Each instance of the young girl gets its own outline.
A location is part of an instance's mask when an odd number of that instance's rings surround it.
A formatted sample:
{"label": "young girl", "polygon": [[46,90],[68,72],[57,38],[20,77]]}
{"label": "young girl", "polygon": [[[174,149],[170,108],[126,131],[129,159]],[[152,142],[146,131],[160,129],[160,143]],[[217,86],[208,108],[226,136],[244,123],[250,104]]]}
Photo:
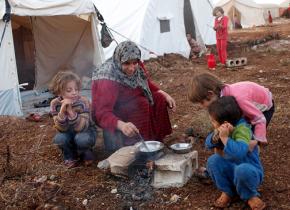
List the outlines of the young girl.
{"label": "young girl", "polygon": [[214,30],[216,31],[216,45],[218,54],[221,64],[225,65],[226,64],[227,56],[227,49],[228,29],[228,17],[226,16],[224,16],[224,10],[220,7],[215,7],[213,10],[213,16],[215,16]]}
{"label": "young girl", "polygon": [[243,200],[247,201],[248,205],[254,210],[261,210],[265,208],[265,203],[259,198],[259,194],[257,190],[263,179],[264,174],[262,165],[259,158],[259,152],[256,146],[252,152],[248,152],[248,146],[252,136],[251,126],[242,117],[242,112],[234,97],[230,96],[225,96],[218,99],[209,105],[208,109],[213,127],[218,130],[218,138],[213,138],[214,134],[212,133],[206,138],[206,147],[210,149],[215,148],[220,151],[209,157],[207,164],[207,171],[218,189],[222,192],[220,196],[214,203],[217,208],[226,208],[230,203],[232,198],[237,195]]}
{"label": "young girl", "polygon": [[272,93],[266,88],[255,83],[247,81],[230,84],[225,84],[217,78],[211,74],[207,73],[205,73],[198,75],[194,76],[191,82],[189,93],[189,99],[194,103],[200,103],[205,109],[213,102],[222,96],[234,96],[236,99],[246,119],[251,123],[254,128],[254,139],[257,141],[251,141],[250,149],[252,149],[258,141],[263,144],[267,144],[266,132],[266,128],[270,122],[271,119],[274,112],[274,103],[272,97]]}
{"label": "young girl", "polygon": [[64,158],[64,164],[70,168],[77,165],[78,158],[84,160],[86,165],[92,164],[93,158],[93,154],[91,150],[95,144],[96,134],[96,130],[92,123],[90,115],[90,102],[86,97],[80,96],[81,82],[80,78],[75,73],[68,71],[64,71],[62,72],[58,72],[53,79],[51,85],[51,89],[54,94],[58,96],[58,97],[51,101],[50,107],[54,122],[54,126],[58,131],[54,138],[54,144],[58,145],[61,150],[62,150]]}

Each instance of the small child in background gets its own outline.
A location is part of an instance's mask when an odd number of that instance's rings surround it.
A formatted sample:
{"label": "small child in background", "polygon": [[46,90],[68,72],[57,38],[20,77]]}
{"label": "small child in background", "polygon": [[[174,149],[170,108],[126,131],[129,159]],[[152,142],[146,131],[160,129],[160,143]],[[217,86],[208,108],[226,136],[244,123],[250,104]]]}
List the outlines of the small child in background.
{"label": "small child in background", "polygon": [[191,82],[189,93],[189,98],[191,102],[195,103],[199,103],[205,108],[210,107],[208,106],[219,98],[223,96],[234,96],[238,103],[246,119],[250,122],[253,127],[254,133],[254,141],[251,141],[249,150],[252,150],[255,145],[259,142],[262,144],[267,144],[266,132],[266,128],[270,122],[272,117],[275,110],[271,92],[266,88],[253,82],[245,81],[232,84],[226,84],[221,81],[213,75],[208,73],[205,73],[194,76]]}
{"label": "small child in background", "polygon": [[195,59],[199,57],[201,52],[201,49],[198,43],[195,39],[192,38],[191,34],[187,34],[186,37],[187,35],[187,39],[189,44],[191,48],[190,55],[190,59]]}
{"label": "small child in background", "polygon": [[257,190],[263,179],[264,175],[263,168],[259,158],[259,153],[257,145],[251,153],[248,150],[249,143],[252,137],[251,127],[242,116],[242,112],[238,104],[233,96],[223,96],[210,104],[208,108],[209,113],[213,127],[218,131],[218,138],[213,138],[214,134],[212,133],[206,138],[206,147],[209,149],[217,148],[220,152],[210,156],[207,162],[207,171],[218,189],[222,192],[220,196],[214,203],[215,207],[222,208],[228,207],[233,197],[237,195],[243,200],[247,202],[251,209],[256,210],[261,210],[266,207],[265,203],[259,198],[260,195]]}
{"label": "small child in background", "polygon": [[220,61],[222,65],[225,65],[226,64],[227,56],[227,49],[228,29],[228,17],[224,15],[224,10],[220,7],[215,7],[213,10],[213,16],[215,16],[214,30],[216,31],[216,45],[219,58]]}
{"label": "small child in background", "polygon": [[270,10],[268,10],[268,23],[271,24],[273,23],[273,20]]}
{"label": "small child in background", "polygon": [[64,164],[69,168],[76,167],[79,158],[85,161],[85,165],[90,165],[94,159],[92,148],[95,144],[96,138],[96,127],[93,125],[90,114],[90,101],[85,97],[80,95],[81,85],[81,80],[75,73],[68,71],[61,71],[56,74],[52,80],[51,87],[52,92],[58,97],[51,101],[50,108],[54,122],[54,126],[58,131],[54,138],[54,144],[58,145],[61,150],[62,150],[64,158]]}
{"label": "small child in background", "polygon": [[242,26],[238,17],[237,16],[236,14],[233,19],[233,25],[234,27],[232,28],[237,29],[242,29]]}

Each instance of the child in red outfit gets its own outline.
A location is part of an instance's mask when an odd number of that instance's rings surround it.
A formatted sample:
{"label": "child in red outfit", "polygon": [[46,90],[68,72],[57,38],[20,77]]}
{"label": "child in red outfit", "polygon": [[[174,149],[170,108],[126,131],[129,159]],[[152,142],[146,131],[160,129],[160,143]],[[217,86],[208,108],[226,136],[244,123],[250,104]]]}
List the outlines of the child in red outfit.
{"label": "child in red outfit", "polygon": [[221,63],[224,65],[226,64],[227,56],[227,48],[228,30],[228,17],[226,16],[224,16],[224,12],[222,8],[220,7],[215,7],[213,11],[213,16],[217,17],[215,19],[214,29],[216,32],[216,38],[217,42],[216,43],[218,55]]}

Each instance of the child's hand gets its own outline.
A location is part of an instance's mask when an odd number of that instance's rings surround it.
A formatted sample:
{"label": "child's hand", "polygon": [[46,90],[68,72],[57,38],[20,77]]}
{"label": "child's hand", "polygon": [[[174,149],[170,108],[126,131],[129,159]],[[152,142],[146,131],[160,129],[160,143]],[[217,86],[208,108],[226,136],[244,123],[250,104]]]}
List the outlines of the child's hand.
{"label": "child's hand", "polygon": [[217,144],[218,143],[220,139],[219,135],[219,131],[216,129],[215,129],[212,137],[212,141],[211,141],[213,144]]}
{"label": "child's hand", "polygon": [[233,130],[233,126],[229,123],[224,123],[218,128],[219,134],[219,136],[224,145],[226,145],[227,141],[231,131]]}
{"label": "child's hand", "polygon": [[76,116],[76,112],[73,110],[71,105],[67,105],[66,107],[66,111],[68,116],[70,119],[74,119]]}
{"label": "child's hand", "polygon": [[65,114],[67,111],[67,109],[70,105],[71,107],[72,101],[73,100],[67,99],[63,99],[61,102],[62,105],[61,106],[60,113]]}
{"label": "child's hand", "polygon": [[249,145],[249,151],[252,152],[257,144],[258,144],[258,141],[256,140],[250,140]]}
{"label": "child's hand", "polygon": [[60,98],[58,97],[56,98],[55,98],[50,102],[50,106],[54,107],[58,104],[62,102],[58,99]]}

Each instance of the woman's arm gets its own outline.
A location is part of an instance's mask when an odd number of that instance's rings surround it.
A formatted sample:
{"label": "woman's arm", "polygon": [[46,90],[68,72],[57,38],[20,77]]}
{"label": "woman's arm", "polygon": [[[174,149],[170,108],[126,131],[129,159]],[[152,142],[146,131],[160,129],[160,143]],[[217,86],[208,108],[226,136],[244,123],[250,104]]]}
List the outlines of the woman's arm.
{"label": "woman's arm", "polygon": [[118,98],[119,88],[117,82],[106,80],[93,81],[92,92],[92,104],[93,112],[98,125],[105,129],[109,130],[109,131],[113,132],[117,129],[121,131],[125,135],[131,137],[140,132],[133,123],[129,122],[125,122],[115,116],[114,112],[114,107]]}
{"label": "woman's arm", "polygon": [[104,129],[106,129],[112,132],[114,132],[117,128],[117,124],[118,120],[120,120],[113,112],[115,104],[117,100],[119,92],[118,84],[116,82],[108,80],[96,80],[98,81],[93,81],[92,88],[92,106],[94,117],[96,121],[97,124]]}
{"label": "woman's arm", "polygon": [[148,85],[152,93],[153,92],[158,92],[162,94],[166,100],[171,110],[172,109],[174,112],[176,109],[176,103],[174,99],[167,93],[159,88],[157,85],[152,82],[149,76],[148,72],[145,67],[144,63],[140,61],[139,64],[139,65],[143,70],[145,74],[147,77],[148,81]]}
{"label": "woman's arm", "polygon": [[162,90],[157,91],[162,94],[165,98],[166,102],[167,101],[169,108],[173,110],[174,111],[176,111],[176,103],[175,101],[169,94]]}

